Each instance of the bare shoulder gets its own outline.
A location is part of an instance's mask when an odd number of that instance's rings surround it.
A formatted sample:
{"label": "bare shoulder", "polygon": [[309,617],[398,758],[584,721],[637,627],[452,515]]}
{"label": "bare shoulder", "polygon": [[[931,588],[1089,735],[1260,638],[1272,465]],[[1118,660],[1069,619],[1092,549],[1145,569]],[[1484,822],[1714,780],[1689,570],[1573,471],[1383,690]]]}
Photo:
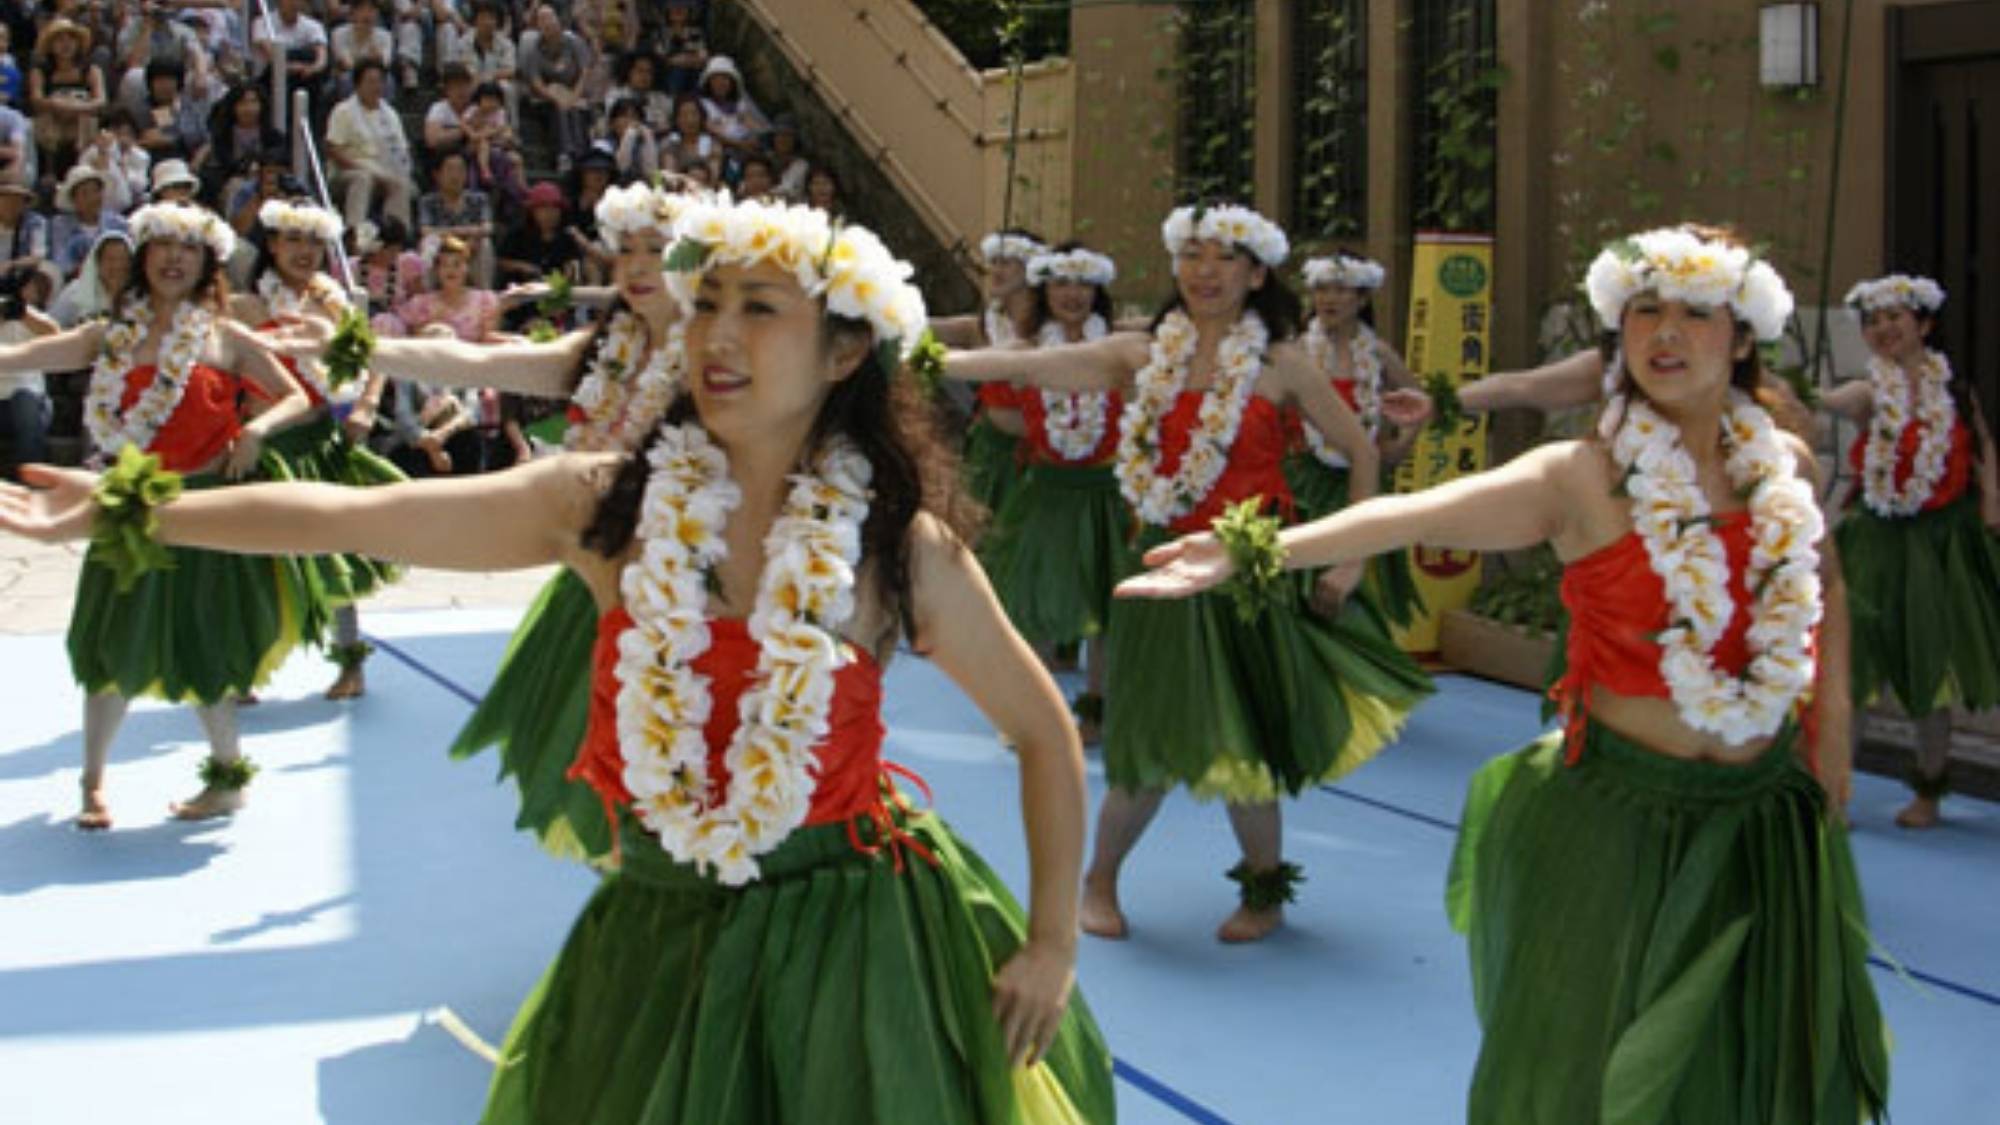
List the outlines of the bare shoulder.
{"label": "bare shoulder", "polygon": [[235,320],[246,325],[258,325],[269,319],[268,310],[264,302],[259,296],[249,293],[234,293],[229,296],[228,311]]}
{"label": "bare shoulder", "polygon": [[920,600],[925,589],[935,589],[937,585],[962,576],[967,567],[977,567],[972,554],[962,538],[944,521],[928,511],[920,511],[913,519],[906,534],[905,543],[909,556],[909,569],[913,586]]}

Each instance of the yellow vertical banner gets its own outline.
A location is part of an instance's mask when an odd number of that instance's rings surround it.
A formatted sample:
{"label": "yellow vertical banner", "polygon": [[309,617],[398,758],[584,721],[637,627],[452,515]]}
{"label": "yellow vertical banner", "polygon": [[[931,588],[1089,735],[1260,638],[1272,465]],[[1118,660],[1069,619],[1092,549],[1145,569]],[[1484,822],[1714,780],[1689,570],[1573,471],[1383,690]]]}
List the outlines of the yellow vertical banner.
{"label": "yellow vertical banner", "polygon": [[[1405,358],[1409,370],[1427,384],[1439,376],[1458,387],[1489,372],[1493,240],[1487,235],[1419,233],[1414,251]],[[1478,553],[1420,548],[1410,551],[1412,567],[1427,613],[1397,635],[1400,646],[1417,655],[1432,655],[1437,651],[1440,614],[1465,605],[1480,582],[1480,562]],[[1487,426],[1484,415],[1464,417],[1453,432],[1442,434],[1427,426],[1394,476],[1397,492],[1415,492],[1485,467]]]}

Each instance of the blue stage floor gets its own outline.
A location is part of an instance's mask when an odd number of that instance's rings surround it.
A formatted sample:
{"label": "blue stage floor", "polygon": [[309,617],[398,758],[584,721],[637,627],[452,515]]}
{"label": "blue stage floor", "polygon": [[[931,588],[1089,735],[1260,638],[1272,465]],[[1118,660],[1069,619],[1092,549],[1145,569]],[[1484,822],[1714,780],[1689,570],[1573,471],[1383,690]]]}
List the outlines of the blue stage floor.
{"label": "blue stage floor", "polygon": [[[549,858],[512,829],[512,787],[495,787],[492,757],[452,764],[442,750],[491,675],[514,619],[510,612],[374,614],[363,621],[385,649],[369,666],[371,694],[356,705],[318,699],[331,671],[315,657],[295,658],[244,721],[247,751],[264,765],[249,808],[232,822],[188,826],[165,819],[166,802],[191,792],[204,743],[191,711],[136,708],[114,751],[109,794],[119,828],[95,837],[73,831],[81,708],[57,637],[0,637],[5,723],[0,728],[0,1123],[337,1123],[343,1125],[462,1123],[476,1118],[490,1069],[438,1022],[445,1009],[496,1043],[593,884],[587,871]],[[1442,916],[1442,885],[1465,779],[1482,760],[1522,743],[1538,729],[1530,695],[1450,678],[1396,747],[1345,783],[1286,806],[1288,849],[1310,876],[1285,932],[1255,948],[1220,947],[1211,931],[1231,906],[1233,845],[1221,810],[1175,797],[1132,860],[1124,895],[1135,933],[1124,944],[1085,940],[1079,974],[1120,1062],[1121,1119],[1127,1123],[1457,1123],[1477,1040],[1462,946]],[[1869,776],[1857,783],[1855,843],[1877,940],[1910,974],[1875,974],[1895,1038],[1892,1109],[1898,1122],[2000,1122],[2000,894],[2000,808],[1954,799],[1947,828],[1913,836],[1890,825],[1901,787]],[[942,810],[1020,892],[1026,883],[1013,763],[969,704],[927,664],[905,657],[890,673],[891,754],[930,780]]]}

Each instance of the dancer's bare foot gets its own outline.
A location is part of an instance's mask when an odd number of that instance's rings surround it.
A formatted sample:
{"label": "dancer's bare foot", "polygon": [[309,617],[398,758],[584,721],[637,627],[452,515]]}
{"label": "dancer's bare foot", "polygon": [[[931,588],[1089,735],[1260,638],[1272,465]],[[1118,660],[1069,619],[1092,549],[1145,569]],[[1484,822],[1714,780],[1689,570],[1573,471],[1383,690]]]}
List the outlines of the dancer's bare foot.
{"label": "dancer's bare foot", "polygon": [[75,821],[76,828],[85,831],[107,831],[112,825],[112,817],[103,798],[101,789],[87,787],[83,792],[81,809]]}
{"label": "dancer's bare foot", "polygon": [[1940,820],[1939,801],[1934,797],[1918,796],[1896,815],[1895,822],[1899,827],[1907,829],[1926,829],[1936,826]]}
{"label": "dancer's bare foot", "polygon": [[1079,920],[1082,931],[1097,937],[1120,941],[1129,935],[1127,921],[1120,908],[1115,883],[1086,878],[1079,908]]}
{"label": "dancer's bare foot", "polygon": [[1254,910],[1247,906],[1240,906],[1219,928],[1216,935],[1219,941],[1232,944],[1256,942],[1268,936],[1282,926],[1284,919],[1283,907],[1277,907],[1267,910]]}
{"label": "dancer's bare foot", "polygon": [[207,786],[189,800],[170,804],[170,814],[177,819],[191,821],[200,821],[228,816],[241,809],[245,803],[245,798],[242,790]]}
{"label": "dancer's bare foot", "polygon": [[338,677],[325,693],[325,699],[335,701],[359,698],[366,694],[365,674],[359,664],[342,669]]}

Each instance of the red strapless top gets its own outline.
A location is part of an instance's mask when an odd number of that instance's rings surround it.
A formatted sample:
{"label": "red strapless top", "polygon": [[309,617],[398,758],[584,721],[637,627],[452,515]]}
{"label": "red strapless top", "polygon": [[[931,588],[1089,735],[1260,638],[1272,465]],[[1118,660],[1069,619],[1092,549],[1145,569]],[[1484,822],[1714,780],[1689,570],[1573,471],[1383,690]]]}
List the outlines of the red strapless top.
{"label": "red strapless top", "polygon": [[1047,429],[1047,412],[1041,392],[1031,388],[1017,395],[1016,404],[1023,414],[1031,459],[1049,463],[1080,465],[1092,465],[1107,462],[1114,456],[1119,442],[1123,399],[1115,392],[1107,395],[1105,427],[1102,439],[1085,457],[1073,461],[1058,453],[1050,442]]}
{"label": "red strapless top", "polygon": [[[1252,393],[1245,408],[1236,439],[1227,453],[1227,466],[1206,498],[1193,510],[1173,523],[1169,529],[1178,534],[1205,531],[1229,505],[1260,495],[1289,521],[1293,512],[1292,497],[1282,468],[1287,445],[1280,410],[1271,400]],[[1183,391],[1161,424],[1161,455],[1158,470],[1162,475],[1176,472],[1189,443],[1205,395],[1194,391]]]}
{"label": "red strapless top", "polygon": [[[1969,484],[1971,463],[1971,434],[1963,419],[1955,419],[1950,438],[1945,471],[1921,510],[1930,511],[1948,506],[1964,494]],[[1919,424],[1912,420],[1905,428],[1898,441],[1898,459],[1894,478],[1899,488],[1908,480],[1914,469],[1914,460],[1923,431]],[[1868,433],[1864,431],[1850,446],[1849,460],[1852,469],[1857,475],[1863,472]],[[1854,495],[1856,502],[1860,502],[1861,493],[1857,490]]]}
{"label": "red strapless top", "polygon": [[1020,392],[1013,384],[997,381],[978,383],[976,391],[977,400],[982,407],[988,409],[1020,409]]}
{"label": "red strapless top", "polygon": [[[237,405],[241,382],[236,376],[204,364],[192,365],[180,402],[145,451],[159,456],[164,469],[187,474],[206,466],[222,456],[241,431]],[[135,367],[126,373],[120,410],[130,410],[153,381],[157,365],[148,364]]]}
{"label": "red strapless top", "polygon": [[[1304,435],[1303,427],[1304,421],[1302,412],[1294,408],[1286,408],[1283,413],[1288,450],[1295,453],[1305,451],[1309,448]],[[1351,379],[1332,379],[1330,384],[1345,404],[1358,415],[1359,409],[1356,381]]]}
{"label": "red strapless top", "polygon": [[[1582,745],[1581,733],[1592,687],[1631,697],[1670,698],[1670,691],[1658,668],[1662,650],[1653,638],[1669,624],[1664,582],[1653,570],[1643,542],[1635,531],[1564,568],[1560,595],[1569,615],[1565,673],[1549,692],[1569,721],[1568,758],[1573,764]],[[1711,655],[1719,667],[1733,675],[1741,675],[1751,660],[1747,637],[1752,612],[1747,570],[1751,544],[1751,520],[1747,510],[1720,516],[1716,528],[1729,561],[1733,614]]]}
{"label": "red strapless top", "polygon": [[[880,751],[886,732],[880,718],[882,669],[869,654],[855,649],[854,658],[836,672],[829,735],[814,749],[819,761],[818,777],[805,825],[870,819],[879,827],[885,826],[885,773],[901,771],[884,764]],[[617,737],[618,637],[634,622],[622,606],[605,613],[599,621],[593,659],[590,714],[586,735],[568,777],[588,783],[602,798],[615,826],[617,809],[631,803],[633,797],[622,781],[624,764]],[[695,671],[708,679],[712,707],[703,732],[709,751],[709,775],[718,799],[726,790],[729,776],[724,757],[739,723],[738,703],[751,684],[760,649],[742,618],[710,618],[711,646],[692,664]]]}

